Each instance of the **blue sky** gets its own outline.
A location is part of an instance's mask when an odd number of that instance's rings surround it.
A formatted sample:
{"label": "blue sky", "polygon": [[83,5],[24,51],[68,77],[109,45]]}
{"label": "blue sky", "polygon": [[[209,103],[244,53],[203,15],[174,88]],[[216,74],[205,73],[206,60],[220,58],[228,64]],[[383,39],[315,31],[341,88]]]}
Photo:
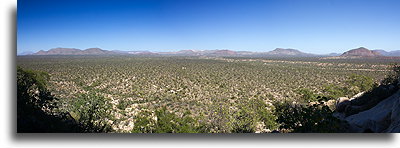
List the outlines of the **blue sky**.
{"label": "blue sky", "polygon": [[362,46],[371,49],[400,50],[400,0],[394,0],[124,0],[18,0],[17,17],[17,48],[18,52],[46,50],[58,47],[77,48],[82,49],[97,47],[108,50],[139,50],[162,51],[174,51],[188,49],[223,49],[257,51],[268,51],[278,48],[292,48],[311,53],[321,53],[342,52]]}

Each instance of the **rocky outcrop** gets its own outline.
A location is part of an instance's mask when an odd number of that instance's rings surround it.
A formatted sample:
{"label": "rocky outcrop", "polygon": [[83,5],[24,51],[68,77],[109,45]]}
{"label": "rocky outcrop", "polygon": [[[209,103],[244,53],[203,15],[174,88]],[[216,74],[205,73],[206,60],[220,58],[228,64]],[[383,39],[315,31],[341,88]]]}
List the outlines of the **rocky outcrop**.
{"label": "rocky outcrop", "polygon": [[[340,119],[347,122],[349,127],[348,128],[349,132],[400,132],[400,89],[396,88],[394,93],[386,92],[384,93],[389,93],[389,97],[383,98],[378,98],[370,93],[366,93],[363,95],[349,99],[345,97],[342,97],[337,100],[335,116]],[[376,88],[375,91],[381,91],[386,87],[382,86],[380,88]]]}
{"label": "rocky outcrop", "polygon": [[400,133],[400,99],[398,98],[395,102],[392,107],[392,110],[390,120],[391,124],[389,126],[384,132],[396,133]]}
{"label": "rocky outcrop", "polygon": [[358,113],[364,111],[368,110],[375,106],[380,102],[391,96],[393,94],[398,90],[399,90],[399,87],[394,85],[379,85],[381,86],[377,87],[370,91],[357,94],[350,99],[346,97],[341,97],[337,99],[336,108],[336,112],[343,113],[345,117],[353,115]]}
{"label": "rocky outcrop", "polygon": [[399,121],[400,114],[399,110],[400,108],[399,104],[400,96],[400,91],[398,91],[388,98],[380,102],[374,107],[368,110],[346,117],[345,120],[349,123],[351,132],[395,132],[395,131],[399,132],[400,128],[400,119]]}

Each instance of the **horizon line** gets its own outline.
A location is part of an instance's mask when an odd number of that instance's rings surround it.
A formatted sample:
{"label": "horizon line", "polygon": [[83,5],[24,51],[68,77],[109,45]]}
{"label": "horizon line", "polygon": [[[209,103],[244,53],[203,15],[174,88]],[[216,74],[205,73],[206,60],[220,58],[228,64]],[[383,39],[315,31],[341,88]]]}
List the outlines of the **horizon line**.
{"label": "horizon line", "polygon": [[173,49],[149,50],[150,49],[144,50],[128,50],[110,49],[106,49],[98,47],[92,47],[83,49],[79,48],[69,47],[59,47],[51,48],[47,50],[43,50],[43,49],[36,51],[26,51],[18,52],[18,51],[22,51],[17,49],[17,54],[18,53],[36,53],[40,51],[48,51],[54,49],[61,48],[68,49],[72,49],[85,50],[93,48],[97,48],[102,50],[111,51],[123,51],[127,52],[134,51],[144,51],[156,53],[169,52],[176,52],[188,50],[197,51],[201,51],[220,50],[228,50],[238,52],[251,52],[258,53],[269,52],[278,49],[292,49],[297,50],[304,53],[311,54],[319,55],[334,54],[334,53],[338,54],[343,53],[350,50],[355,49],[361,48],[365,48],[369,50],[382,50],[387,52],[400,51],[398,50],[394,50],[374,49],[370,49],[363,46],[360,46],[360,47],[349,49],[343,52],[337,52],[321,53],[303,52],[303,50],[294,48],[286,48],[278,47],[271,50],[262,51],[246,50],[238,50],[225,48],[215,49]]}

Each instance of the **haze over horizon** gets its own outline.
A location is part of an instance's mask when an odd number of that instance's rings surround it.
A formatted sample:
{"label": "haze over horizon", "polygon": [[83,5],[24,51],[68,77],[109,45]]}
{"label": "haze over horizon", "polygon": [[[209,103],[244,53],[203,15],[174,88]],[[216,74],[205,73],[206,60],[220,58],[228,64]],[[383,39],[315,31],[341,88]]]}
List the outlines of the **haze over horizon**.
{"label": "haze over horizon", "polygon": [[127,50],[174,51],[191,49],[200,50],[226,49],[238,51],[270,51],[276,48],[293,48],[309,53],[322,54],[335,52],[339,53],[359,47],[365,47],[369,49],[400,50],[400,28],[400,0],[307,0],[301,1],[279,0],[274,1],[214,0],[132,0],[100,1],[88,0],[81,1],[75,0],[60,0],[56,1],[46,0],[19,0],[17,12],[17,52],[35,52],[60,47],[84,49],[96,47],[108,50]]}

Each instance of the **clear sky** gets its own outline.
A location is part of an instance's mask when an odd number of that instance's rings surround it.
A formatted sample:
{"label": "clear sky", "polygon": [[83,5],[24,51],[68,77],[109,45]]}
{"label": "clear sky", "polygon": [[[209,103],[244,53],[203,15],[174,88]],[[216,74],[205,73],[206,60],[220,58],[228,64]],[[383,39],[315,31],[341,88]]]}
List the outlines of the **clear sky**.
{"label": "clear sky", "polygon": [[124,0],[18,0],[17,17],[17,48],[18,52],[46,50],[53,48],[60,47],[84,49],[93,47],[97,47],[108,50],[139,50],[162,51],[174,51],[188,49],[222,49],[256,51],[268,51],[278,48],[292,48],[311,53],[321,53],[342,52],[362,46],[371,49],[400,50],[400,0]]}

